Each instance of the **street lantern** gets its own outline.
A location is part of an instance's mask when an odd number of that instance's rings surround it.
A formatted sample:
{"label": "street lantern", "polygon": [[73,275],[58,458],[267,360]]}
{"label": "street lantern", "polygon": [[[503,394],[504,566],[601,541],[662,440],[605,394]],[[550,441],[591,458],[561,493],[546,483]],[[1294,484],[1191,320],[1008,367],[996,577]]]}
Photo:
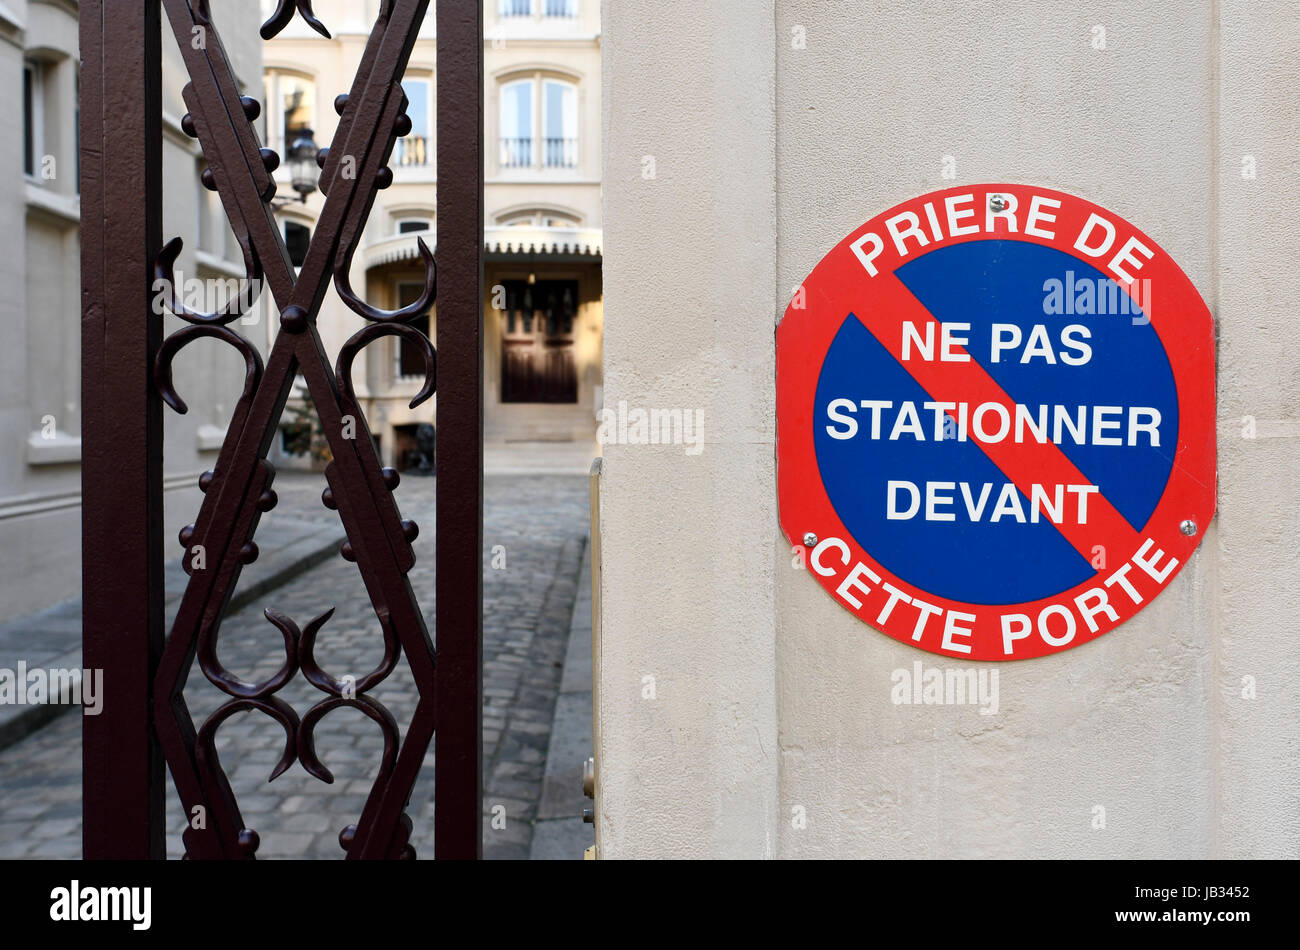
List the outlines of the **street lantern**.
{"label": "street lantern", "polygon": [[313,129],[303,128],[289,147],[287,156],[292,188],[299,196],[301,202],[306,203],[308,197],[317,190],[319,178],[317,160],[320,150],[313,137]]}

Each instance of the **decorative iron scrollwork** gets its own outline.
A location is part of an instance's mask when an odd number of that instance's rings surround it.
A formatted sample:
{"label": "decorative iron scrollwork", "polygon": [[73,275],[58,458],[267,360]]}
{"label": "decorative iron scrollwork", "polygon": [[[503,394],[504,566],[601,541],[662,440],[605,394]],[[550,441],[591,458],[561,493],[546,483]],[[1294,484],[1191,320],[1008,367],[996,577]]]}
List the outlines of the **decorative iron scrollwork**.
{"label": "decorative iron scrollwork", "polygon": [[[333,709],[351,706],[380,725],[385,745],[380,767],[358,822],[343,829],[339,839],[349,858],[411,858],[411,821],[404,811],[434,731],[434,650],[408,579],[418,527],[401,517],[392,494],[397,473],[382,468],[348,376],[356,353],[379,336],[394,335],[420,348],[426,364],[426,382],[412,407],[434,394],[437,356],[427,336],[405,322],[429,310],[437,292],[432,253],[420,242],[426,266],[426,290],[415,304],[391,313],[373,308],[352,294],[346,272],[378,191],[392,181],[387,165],[397,137],[411,130],[400,80],[430,0],[384,0],[350,92],[339,98],[340,123],[323,165],[322,192],[327,195],[302,268],[296,274],[268,204],[274,193],[275,154],[261,147],[252,124],[261,109],[239,91],[205,0],[162,0],[189,73],[183,129],[199,141],[209,166],[204,183],[217,192],[244,255],[249,282],[267,285],[281,314],[281,329],[264,364],[255,347],[227,326],[251,304],[237,298],[213,314],[190,310],[173,290],[165,299],[173,314],[190,323],[164,341],[154,368],[154,381],[166,402],[182,414],[187,408],[172,384],[172,359],[196,337],[215,337],[235,347],[246,358],[245,384],[214,469],[199,480],[205,496],[196,520],[181,533],[189,579],[155,677],[155,723],[162,748],[187,814],[202,806],[211,818],[184,833],[187,858],[249,859],[257,850],[259,835],[244,824],[214,747],[217,727],[236,712],[258,709],[285,728],[286,744],[272,781],[297,761],[324,783],[334,779],[314,751],[314,728]],[[294,379],[300,373],[306,381],[333,452],[323,502],[338,511],[348,537],[341,554],[356,562],[382,631],[385,652],[377,668],[354,682],[328,675],[315,656],[317,634],[333,614],[330,609],[300,629],[292,618],[271,608],[264,615],[284,636],[285,661],[276,673],[262,682],[243,682],[218,659],[218,635],[225,606],[243,567],[258,556],[254,536],[260,515],[275,506],[274,470],[264,457]],[[342,346],[336,371],[327,360],[314,322],[331,278],[350,308],[370,322]],[[366,693],[392,672],[404,652],[420,697],[404,738],[391,712]],[[205,677],[230,698],[195,731],[182,690],[195,658]],[[261,30],[264,39],[277,35],[297,13],[321,35],[330,35],[307,0],[283,0]],[[299,720],[293,708],[275,694],[298,674],[327,695]],[[170,284],[181,241],[167,244],[155,265],[158,278]],[[204,45],[188,42],[195,26],[208,31]],[[340,174],[341,155],[355,163],[357,175]],[[350,416],[356,432],[345,438],[343,417]],[[194,546],[206,552],[201,564],[191,553]]]}
{"label": "decorative iron scrollwork", "polygon": [[427,336],[414,327],[405,324],[386,322],[365,326],[350,337],[340,349],[336,371],[342,395],[353,406],[356,402],[351,376],[351,368],[355,357],[366,345],[383,336],[397,336],[419,348],[425,365],[425,381],[421,389],[409,403],[409,408],[415,408],[434,395],[436,383],[436,355],[433,347]]}
{"label": "decorative iron scrollwork", "polygon": [[339,258],[335,271],[335,287],[340,297],[351,310],[366,319],[376,323],[396,323],[408,321],[427,313],[436,298],[436,267],[433,254],[422,239],[417,238],[418,249],[425,268],[425,284],[419,298],[408,306],[394,311],[386,311],[369,304],[358,297],[352,290],[349,276],[354,249],[350,248]]}
{"label": "decorative iron scrollwork", "polygon": [[183,248],[183,240],[178,237],[167,243],[160,252],[155,267],[155,290],[166,295],[163,300],[168,310],[176,316],[192,324],[215,325],[226,325],[250,312],[260,295],[263,277],[262,270],[254,248],[249,247],[246,251],[247,283],[217,312],[210,314],[194,311],[186,306],[176,288],[174,265]]}
{"label": "decorative iron scrollwork", "polygon": [[[280,33],[292,19],[295,12],[300,13],[305,21],[317,32],[326,38],[331,36],[327,28],[314,14],[312,7],[312,0],[278,0],[277,9],[261,27],[260,34],[265,41],[271,39]],[[207,0],[203,0],[203,5],[206,6]]]}
{"label": "decorative iron scrollwork", "polygon": [[188,412],[188,406],[175,391],[172,376],[172,362],[181,349],[195,338],[207,336],[223,340],[232,346],[244,357],[246,366],[245,384],[240,400],[241,406],[247,404],[260,383],[264,368],[260,354],[249,341],[223,326],[204,323],[183,328],[170,335],[163,343],[158,352],[154,367],[154,381],[165,402],[180,415]]}

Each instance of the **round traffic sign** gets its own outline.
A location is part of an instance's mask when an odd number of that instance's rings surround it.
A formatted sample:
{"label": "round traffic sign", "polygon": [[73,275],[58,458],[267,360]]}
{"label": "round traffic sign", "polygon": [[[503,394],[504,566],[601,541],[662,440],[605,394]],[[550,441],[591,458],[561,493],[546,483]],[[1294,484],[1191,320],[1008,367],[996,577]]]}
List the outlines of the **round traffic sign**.
{"label": "round traffic sign", "polygon": [[1121,217],[1075,196],[1032,186],[994,184],[950,189],[917,197],[872,219],[833,248],[796,292],[777,330],[778,480],[781,524],[802,563],[843,607],[895,639],[944,655],[983,660],[1026,659],[1078,646],[1126,621],[1165,589],[1195,548],[1214,512],[1215,481],[1213,325],[1208,309],[1188,278],[1156,243]]}

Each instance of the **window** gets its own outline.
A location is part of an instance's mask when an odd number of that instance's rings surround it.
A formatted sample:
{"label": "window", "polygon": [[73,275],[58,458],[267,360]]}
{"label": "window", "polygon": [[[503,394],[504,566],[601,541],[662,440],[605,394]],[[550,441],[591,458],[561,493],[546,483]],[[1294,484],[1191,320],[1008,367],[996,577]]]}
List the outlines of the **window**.
{"label": "window", "polygon": [[310,228],[297,222],[285,220],[284,227],[286,245],[293,267],[301,267],[305,261],[311,241],[311,233]]}
{"label": "window", "polygon": [[543,10],[543,16],[550,18],[565,18],[569,19],[577,17],[577,0],[542,0]]}
{"label": "window", "polygon": [[533,80],[512,82],[503,87],[501,101],[501,164],[508,168],[528,167],[533,164],[533,141],[532,137],[533,123],[532,107],[533,103]]}
{"label": "window", "polygon": [[426,232],[432,230],[432,222],[427,218],[408,218],[397,221],[397,234],[403,234]]}
{"label": "window", "polygon": [[24,62],[23,71],[23,142],[24,174],[34,177],[38,174],[38,166],[43,146],[42,138],[41,65],[31,60]]}
{"label": "window", "polygon": [[266,144],[284,157],[289,146],[306,131],[314,130],[316,107],[316,92],[314,82],[305,76],[288,73],[271,72],[266,75],[266,101],[268,106],[265,117],[265,132]]}
{"label": "window", "polygon": [[74,120],[73,124],[74,138],[75,173],[75,183],[76,193],[80,196],[80,101],[81,97],[80,88],[80,65],[77,64],[75,76],[75,88],[76,104],[74,108]]}
{"label": "window", "polygon": [[546,79],[543,83],[543,124],[545,141],[544,166],[551,168],[575,168],[577,164],[577,90],[571,83]]}
{"label": "window", "polygon": [[[199,188],[195,190],[197,201],[197,249],[211,253],[215,233],[213,205],[219,200],[216,195],[205,188]],[[196,161],[196,172],[195,181],[199,180],[209,164],[201,158]]]}
{"label": "window", "polygon": [[432,153],[432,131],[433,127],[431,83],[428,79],[415,78],[403,80],[403,89],[408,99],[407,114],[412,123],[412,131],[406,136],[399,138],[396,145],[396,163],[398,167],[423,167],[431,165]]}
{"label": "window", "polygon": [[[197,249],[216,258],[227,261],[242,261],[242,251],[226,216],[219,195],[204,188],[196,188],[195,192],[197,204],[196,226],[197,238]],[[209,166],[205,158],[199,157],[195,165],[195,180],[199,180]]]}
{"label": "window", "polygon": [[533,4],[533,0],[501,0],[500,5],[500,16],[504,18],[507,17],[528,17],[533,15],[532,8]]}
{"label": "window", "polygon": [[283,124],[282,143],[286,150],[305,131],[312,129],[314,122],[314,111],[315,103],[314,86],[308,81],[294,77],[283,77],[281,81],[281,101],[283,109]]}
{"label": "window", "polygon": [[577,88],[573,83],[553,78],[535,78],[510,82],[501,87],[500,123],[501,165],[506,168],[537,167],[559,169],[576,168],[578,163],[578,121]]}
{"label": "window", "polygon": [[[421,348],[409,344],[406,340],[398,337],[397,372],[399,378],[423,378],[425,373],[424,357]],[[424,291],[425,286],[423,282],[400,282],[397,286],[397,304],[399,309],[415,303]],[[427,336],[430,329],[429,313],[405,322]]]}
{"label": "window", "polygon": [[562,212],[545,209],[531,209],[524,211],[519,211],[500,216],[497,220],[498,226],[513,227],[575,228],[580,227],[580,222],[575,216]]}

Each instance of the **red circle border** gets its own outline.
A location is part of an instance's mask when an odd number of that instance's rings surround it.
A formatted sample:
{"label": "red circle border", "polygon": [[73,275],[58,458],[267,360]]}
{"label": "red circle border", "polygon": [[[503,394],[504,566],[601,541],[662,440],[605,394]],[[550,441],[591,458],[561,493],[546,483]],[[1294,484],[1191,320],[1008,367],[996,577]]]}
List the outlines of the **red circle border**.
{"label": "red circle border", "polygon": [[[1167,253],[1146,234],[1105,208],[1071,194],[1030,185],[976,184],[919,195],[872,218],[838,243],[818,264],[797,291],[776,331],[777,476],[780,525],[807,569],[841,606],[892,638],[940,655],[983,661],[1027,659],[1070,649],[1097,638],[1132,618],[1166,588],[1194,552],[1214,515],[1216,486],[1214,319],[1194,285]],[[910,210],[924,224],[927,201],[943,221],[948,197],[956,201],[970,194],[979,232],[945,237],[906,257],[907,261],[941,247],[972,240],[1014,239],[1055,247],[1110,275],[1103,259],[1084,256],[1072,243],[1093,213],[1115,226],[1114,251],[1133,236],[1154,253],[1133,276],[1151,281],[1153,308],[1147,312],[1173,370],[1179,410],[1178,441],[1168,484],[1148,522],[1137,531],[1159,580],[1132,559],[1136,551],[1106,552],[1104,565],[1091,579],[1052,597],[1010,606],[966,604],[928,593],[887,571],[853,538],[836,514],[822,483],[814,446],[815,389],[822,363],[834,337],[850,311],[846,301],[873,281],[851,248],[854,242],[871,231],[886,236],[885,220]],[[1049,611],[1046,636],[1039,632],[1038,620],[1043,610],[1057,604],[1069,609],[1075,598],[1096,587],[1106,587],[1116,620],[1103,613],[1094,614],[1095,632],[1076,612],[1076,633],[1070,641],[1054,645],[1067,628]],[[1060,202],[1060,207],[1043,209],[1056,220],[1038,226],[1055,228],[1051,239],[1024,234],[1024,224],[1033,196]],[[1010,234],[1001,218],[987,231],[983,222],[990,195],[1014,196],[1018,231]],[[913,640],[921,611],[898,599],[883,623],[878,620],[889,598],[885,583],[944,612],[928,616],[919,640]],[[1012,653],[1005,652],[1002,617],[1011,614],[1025,615],[1033,621],[1029,635],[1012,641]],[[877,263],[881,275],[890,274],[904,262],[886,241]],[[814,549],[802,547],[809,533],[821,542],[839,538],[847,549],[847,563],[839,546],[823,544],[814,570]],[[845,589],[861,605],[856,608],[835,592],[859,563],[858,584]],[[1124,576],[1142,602],[1104,581],[1129,564]],[[1181,528],[1188,520],[1197,526],[1190,537]],[[947,623],[954,626],[953,636],[943,636]],[[1166,575],[1171,558],[1179,562]]]}

